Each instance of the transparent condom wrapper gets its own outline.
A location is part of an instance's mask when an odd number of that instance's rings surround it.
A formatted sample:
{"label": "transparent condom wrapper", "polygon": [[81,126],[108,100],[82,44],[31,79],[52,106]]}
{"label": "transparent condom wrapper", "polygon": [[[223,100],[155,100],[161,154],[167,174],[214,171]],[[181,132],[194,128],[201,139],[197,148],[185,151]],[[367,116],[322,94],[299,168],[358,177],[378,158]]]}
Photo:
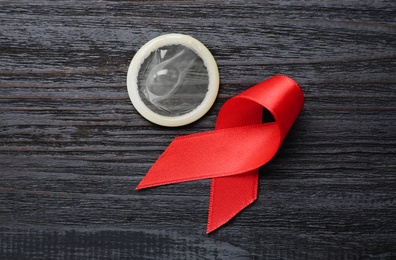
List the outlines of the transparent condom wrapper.
{"label": "transparent condom wrapper", "polygon": [[187,35],[175,34],[166,34],[158,37],[148,42],[136,53],[129,67],[127,82],[129,96],[133,104],[140,114],[150,121],[157,124],[165,126],[179,126],[191,123],[204,115],[214,103],[218,92],[219,80],[217,65],[213,57],[204,45],[197,40]]}

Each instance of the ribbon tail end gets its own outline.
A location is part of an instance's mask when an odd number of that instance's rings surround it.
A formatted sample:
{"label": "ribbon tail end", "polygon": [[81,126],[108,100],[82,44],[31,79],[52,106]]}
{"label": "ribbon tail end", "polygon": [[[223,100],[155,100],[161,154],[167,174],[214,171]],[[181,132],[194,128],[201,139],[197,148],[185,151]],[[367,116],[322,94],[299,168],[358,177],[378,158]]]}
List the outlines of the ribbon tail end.
{"label": "ribbon tail end", "polygon": [[145,179],[144,177],[136,187],[135,190],[140,190],[151,187],[155,186],[155,184],[149,183],[145,180]]}
{"label": "ribbon tail end", "polygon": [[257,199],[258,183],[258,169],[251,171],[244,174],[222,178],[216,178],[212,179],[210,200],[209,204],[208,221],[206,233],[209,234],[229,221],[240,212],[252,203]]}
{"label": "ribbon tail end", "polygon": [[146,187],[142,187],[139,183],[138,186],[135,187],[136,192],[137,190],[141,190],[145,188]]}
{"label": "ribbon tail end", "polygon": [[251,200],[251,201],[247,203],[242,207],[237,210],[234,211],[231,216],[225,217],[223,216],[218,218],[213,216],[214,215],[213,212],[209,212],[209,218],[207,226],[206,233],[207,235],[212,232],[216,230],[228,222],[233,218],[240,212],[245,208],[254,202],[257,198],[258,197],[256,197]]}

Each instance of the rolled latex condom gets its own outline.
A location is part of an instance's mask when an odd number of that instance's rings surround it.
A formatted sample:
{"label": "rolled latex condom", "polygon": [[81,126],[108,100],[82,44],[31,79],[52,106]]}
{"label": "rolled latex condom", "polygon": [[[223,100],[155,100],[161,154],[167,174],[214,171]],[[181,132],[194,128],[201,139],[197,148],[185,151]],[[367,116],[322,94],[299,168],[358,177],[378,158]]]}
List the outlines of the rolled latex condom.
{"label": "rolled latex condom", "polygon": [[203,116],[210,108],[216,99],[219,87],[219,75],[217,65],[213,57],[207,48],[200,42],[190,36],[179,34],[167,34],[155,38],[144,45],[136,54],[132,60],[128,70],[127,81],[128,93],[133,105],[140,114],[148,120],[159,125],[172,127],[185,125],[195,121]]}

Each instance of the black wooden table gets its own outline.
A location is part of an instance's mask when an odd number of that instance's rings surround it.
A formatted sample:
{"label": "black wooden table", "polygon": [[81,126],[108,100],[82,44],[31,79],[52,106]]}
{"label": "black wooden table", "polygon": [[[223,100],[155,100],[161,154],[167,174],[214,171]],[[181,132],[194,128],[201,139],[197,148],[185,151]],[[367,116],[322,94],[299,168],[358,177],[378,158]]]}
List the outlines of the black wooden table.
{"label": "black wooden table", "polygon": [[[394,1],[203,1],[17,1],[0,1],[0,259],[334,259],[396,259],[396,5]],[[274,74],[284,74],[296,79],[305,93],[305,106],[274,159],[260,169],[259,198],[226,225],[209,235],[205,234],[210,180],[191,182],[139,191],[133,189],[174,137],[213,129],[218,111],[227,99]],[[164,33],[181,33],[191,35],[205,44],[218,62],[221,80],[220,91],[214,106],[202,119],[188,126],[177,128],[160,127],[143,119],[132,106],[125,86],[128,64],[138,49],[149,40]]]}

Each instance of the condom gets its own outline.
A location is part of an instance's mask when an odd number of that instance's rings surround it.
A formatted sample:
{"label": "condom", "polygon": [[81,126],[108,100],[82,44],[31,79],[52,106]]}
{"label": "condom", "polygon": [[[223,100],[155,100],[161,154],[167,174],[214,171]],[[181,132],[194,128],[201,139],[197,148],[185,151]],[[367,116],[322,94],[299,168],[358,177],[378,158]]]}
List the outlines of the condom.
{"label": "condom", "polygon": [[166,34],[153,39],[147,43],[136,53],[131,62],[128,70],[127,81],[127,85],[128,93],[132,103],[136,109],[143,117],[152,122],[159,125],[172,127],[185,125],[196,121],[209,111],[217,96],[219,87],[219,75],[217,65],[211,53],[202,43],[190,36],[179,34]]}

